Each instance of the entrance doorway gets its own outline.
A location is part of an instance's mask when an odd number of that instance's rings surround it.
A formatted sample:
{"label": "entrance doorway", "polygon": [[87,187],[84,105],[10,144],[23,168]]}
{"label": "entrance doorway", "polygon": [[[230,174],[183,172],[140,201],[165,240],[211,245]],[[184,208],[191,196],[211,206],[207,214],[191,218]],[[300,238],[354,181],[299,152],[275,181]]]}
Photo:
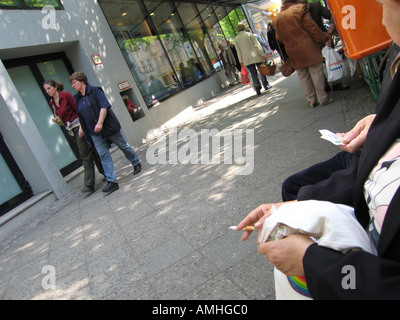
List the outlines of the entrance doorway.
{"label": "entrance doorway", "polygon": [[77,148],[63,126],[59,126],[51,121],[53,113],[49,105],[50,98],[43,89],[43,85],[44,81],[51,79],[64,84],[64,90],[69,92],[75,95],[75,91],[71,86],[69,82],[69,78],[73,71],[71,64],[64,53],[54,54],[4,61],[4,64],[26,107],[62,175],[65,176],[81,166],[81,162]]}
{"label": "entrance doorway", "polygon": [[[78,150],[68,133],[63,126],[61,127],[51,121],[53,114],[49,104],[50,98],[43,89],[43,84],[45,80],[53,79],[64,84],[64,90],[69,92],[75,95],[75,90],[70,86],[69,77],[74,71],[65,53],[51,54],[3,61],[6,68],[44,142],[53,158],[62,175],[65,176],[77,169],[82,165],[80,159]],[[24,177],[7,146],[7,142],[0,133],[0,216],[14,208],[26,200],[33,195],[29,183]]]}

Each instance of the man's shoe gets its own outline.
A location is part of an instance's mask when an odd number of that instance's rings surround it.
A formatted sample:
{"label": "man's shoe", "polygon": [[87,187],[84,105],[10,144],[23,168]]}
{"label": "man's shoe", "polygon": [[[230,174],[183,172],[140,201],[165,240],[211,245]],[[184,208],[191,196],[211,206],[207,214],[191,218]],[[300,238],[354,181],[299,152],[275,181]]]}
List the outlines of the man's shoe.
{"label": "man's shoe", "polygon": [[106,193],[110,193],[115,191],[119,189],[119,187],[118,183],[112,182],[108,182],[106,186],[102,190],[102,192]]}
{"label": "man's shoe", "polygon": [[94,187],[92,186],[86,186],[82,188],[81,191],[83,193],[90,193],[94,192]]}
{"label": "man's shoe", "polygon": [[334,100],[333,98],[329,98],[326,102],[322,103],[321,104],[322,108],[323,107],[335,101]]}
{"label": "man's shoe", "polygon": [[134,166],[133,176],[134,175],[135,175],[139,173],[140,172],[142,168],[141,163],[140,163]]}
{"label": "man's shoe", "polygon": [[259,97],[261,94],[261,87],[257,87],[259,86],[255,87],[256,92]]}
{"label": "man's shoe", "polygon": [[273,87],[268,83],[266,87],[265,88],[264,87],[265,91],[267,91]]}

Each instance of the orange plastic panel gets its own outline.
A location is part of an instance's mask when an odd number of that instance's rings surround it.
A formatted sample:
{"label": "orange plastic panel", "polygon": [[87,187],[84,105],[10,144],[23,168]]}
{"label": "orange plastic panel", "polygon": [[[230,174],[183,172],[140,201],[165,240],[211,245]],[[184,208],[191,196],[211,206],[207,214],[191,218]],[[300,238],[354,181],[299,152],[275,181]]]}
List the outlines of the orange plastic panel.
{"label": "orange plastic panel", "polygon": [[345,54],[352,59],[356,60],[370,55],[388,47],[391,43],[391,39],[382,23],[382,9],[380,4],[375,0],[327,0],[328,5],[334,18],[335,25],[343,42]]}

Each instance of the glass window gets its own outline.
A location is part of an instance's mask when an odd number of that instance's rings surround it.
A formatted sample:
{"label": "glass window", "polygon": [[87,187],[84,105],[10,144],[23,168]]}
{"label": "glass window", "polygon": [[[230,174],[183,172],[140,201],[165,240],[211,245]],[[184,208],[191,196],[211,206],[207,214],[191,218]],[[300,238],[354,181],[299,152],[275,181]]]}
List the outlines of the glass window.
{"label": "glass window", "polygon": [[40,9],[48,5],[52,6],[57,9],[63,9],[63,7],[60,1],[58,0],[0,0],[0,8],[3,9]]}
{"label": "glass window", "polygon": [[199,79],[203,77],[203,71],[195,52],[195,48],[190,40],[189,35],[183,27],[182,23],[178,15],[175,11],[175,7],[173,3],[169,1],[164,1],[146,1],[145,3],[160,38],[180,82],[184,86],[189,86]]}
{"label": "glass window", "polygon": [[209,74],[213,72],[214,68],[212,59],[213,55],[213,50],[210,56],[210,48],[207,41],[208,37],[201,23],[201,20],[197,9],[194,4],[186,3],[178,3],[177,5],[178,13],[182,20],[184,26],[188,35],[198,62],[200,64],[202,72],[205,72],[205,74]]}
{"label": "glass window", "polygon": [[222,32],[222,30],[218,22],[217,17],[214,11],[214,8],[210,5],[197,4],[200,14],[202,20],[205,26],[204,26],[206,37],[205,41],[208,54],[212,60],[213,65],[216,70],[222,68],[222,64],[219,60],[217,52],[219,51],[218,46],[219,43],[226,43],[225,38]]}
{"label": "glass window", "polygon": [[28,182],[25,178],[9,149],[0,131],[0,216],[1,216],[13,209],[34,195]]}
{"label": "glass window", "polygon": [[237,25],[239,22],[243,22],[247,23],[246,17],[245,16],[241,8],[242,7],[237,7],[236,9],[230,10],[227,16],[223,18],[220,22],[221,27],[227,39],[228,39],[233,43],[235,38],[238,34],[237,29]]}
{"label": "glass window", "polygon": [[222,10],[227,10],[224,8],[220,8],[220,9],[216,11],[221,28],[224,35],[227,39],[233,39],[235,38],[237,34],[236,27],[237,23],[235,24],[231,21],[230,17],[226,12],[222,12]]}
{"label": "glass window", "polygon": [[140,1],[101,1],[100,4],[113,32],[115,37],[132,73],[146,103],[150,107],[162,100],[181,87],[177,76],[164,49],[163,45],[156,33],[155,29],[150,17],[151,10],[147,11]]}
{"label": "glass window", "polygon": [[[149,107],[177,92],[183,88],[191,85],[222,68],[222,65],[218,57],[218,43],[226,43],[225,36],[234,38],[238,17],[236,13],[234,26],[227,15],[233,7],[226,7],[198,4],[186,2],[155,0],[99,0],[100,5],[131,71],[146,103]],[[218,22],[222,19],[222,25]]]}
{"label": "glass window", "polygon": [[228,13],[228,16],[234,28],[235,32],[236,34],[237,32],[237,28],[236,30],[237,25],[239,22],[245,20],[246,22],[246,18],[241,8],[242,7],[237,7],[237,8],[233,10]]}
{"label": "glass window", "polygon": [[57,60],[52,60],[36,63],[43,77],[46,81],[51,79],[62,83],[64,87],[64,91],[68,92],[75,96],[76,90],[72,87],[69,81],[70,73],[66,67],[64,61],[61,59],[55,59]]}
{"label": "glass window", "polygon": [[11,199],[16,196],[22,192],[22,190],[15,178],[13,174],[8,166],[1,153],[0,154],[0,205]]}

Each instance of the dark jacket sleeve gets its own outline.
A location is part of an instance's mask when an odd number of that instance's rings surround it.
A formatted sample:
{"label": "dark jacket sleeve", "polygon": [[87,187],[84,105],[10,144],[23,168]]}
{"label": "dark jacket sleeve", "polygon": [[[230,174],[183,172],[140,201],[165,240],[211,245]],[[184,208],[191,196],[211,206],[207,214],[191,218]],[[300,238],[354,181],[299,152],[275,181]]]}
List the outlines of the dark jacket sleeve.
{"label": "dark jacket sleeve", "polygon": [[354,154],[352,162],[348,168],[338,171],[331,175],[331,177],[316,184],[302,187],[299,191],[297,199],[300,201],[303,200],[314,200],[329,201],[335,203],[353,206],[353,191],[354,185],[357,175],[360,152],[360,150]]}
{"label": "dark jacket sleeve", "polygon": [[[400,299],[400,188],[398,188],[389,204],[381,230],[376,255],[361,251],[355,251],[345,254],[313,244],[307,250],[303,258],[303,263],[307,285],[313,299]],[[344,190],[352,190],[355,212],[355,216],[363,227],[367,226],[370,219],[370,214],[364,198],[363,189],[364,183],[372,169],[400,135],[400,93],[398,89],[400,82],[400,73],[397,72],[381,102],[382,105],[370,129],[361,153],[357,152],[349,169],[336,173],[343,176],[339,179],[333,177],[321,183],[325,184],[322,190],[309,189],[299,191],[302,197],[316,195],[326,199],[331,197],[343,203],[347,200],[344,193],[340,191],[340,180]],[[348,281],[353,281],[355,288],[345,286]],[[352,271],[346,271],[345,267],[349,267]]]}
{"label": "dark jacket sleeve", "polygon": [[104,138],[110,137],[121,129],[121,126],[116,116],[112,110],[110,103],[106,97],[102,88],[98,87],[93,87],[93,97],[95,101],[95,106],[97,109],[97,114],[99,113],[101,108],[107,108],[107,115],[104,121],[103,128],[101,133]]}
{"label": "dark jacket sleeve", "polygon": [[324,6],[319,2],[317,2],[317,4],[320,16],[324,17],[324,18],[329,20],[332,21],[331,19],[332,19],[330,10]]}
{"label": "dark jacket sleeve", "polygon": [[391,259],[387,259],[362,251],[353,251],[345,255],[337,251],[313,244],[307,250],[303,259],[303,263],[308,290],[314,299],[400,299],[400,263]]}
{"label": "dark jacket sleeve", "polygon": [[304,28],[310,35],[320,46],[322,48],[329,39],[327,33],[324,33],[315,22],[311,16],[311,15],[307,9],[305,8],[302,14],[302,24]]}
{"label": "dark jacket sleeve", "polygon": [[66,93],[66,98],[68,102],[68,103],[75,112],[78,113],[77,109],[77,105],[76,101],[71,93],[67,92]]}

